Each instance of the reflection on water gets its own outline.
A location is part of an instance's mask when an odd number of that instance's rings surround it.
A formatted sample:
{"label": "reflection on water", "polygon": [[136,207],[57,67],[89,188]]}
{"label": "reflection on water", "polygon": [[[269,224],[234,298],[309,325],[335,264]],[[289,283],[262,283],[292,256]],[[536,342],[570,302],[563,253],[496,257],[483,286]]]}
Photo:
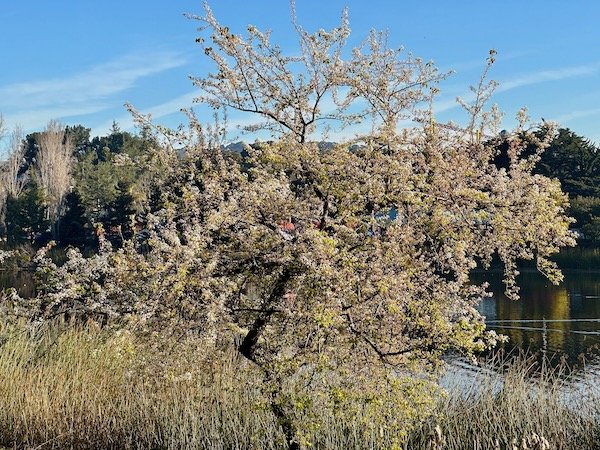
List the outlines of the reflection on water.
{"label": "reflection on water", "polygon": [[541,352],[549,356],[565,357],[570,364],[575,364],[596,359],[600,345],[600,273],[565,273],[565,281],[558,286],[554,286],[539,274],[531,272],[520,275],[519,280],[521,299],[517,301],[510,300],[503,294],[502,275],[497,273],[478,274],[474,281],[488,280],[495,296],[483,300],[479,309],[485,317],[488,327],[508,336],[510,340],[507,345],[510,349],[516,347],[533,352]]}
{"label": "reflection on water", "polygon": [[[553,285],[541,275],[535,272],[524,272],[518,278],[521,299],[517,301],[509,300],[503,293],[502,274],[497,272],[479,273],[472,277],[474,283],[489,282],[493,297],[484,299],[478,309],[486,318],[487,327],[507,336],[510,341],[503,346],[506,351],[523,350],[540,362],[544,359],[554,364],[565,361],[572,370],[566,381],[564,395],[576,402],[580,400],[583,389],[597,389],[600,378],[600,272],[565,272],[565,280],[558,286]],[[440,380],[443,386],[469,388],[475,386],[474,381],[481,375],[490,375],[485,366],[475,366],[462,358],[450,356],[447,360],[449,364],[447,373]]]}
{"label": "reflection on water", "polygon": [[[480,283],[487,280],[494,295],[483,300],[478,308],[486,318],[487,327],[507,336],[510,341],[503,346],[506,351],[523,350],[533,357],[539,364],[543,359],[550,360],[552,366],[564,360],[573,371],[567,372],[563,392],[566,399],[576,405],[580,402],[583,395],[594,389],[598,395],[600,375],[600,273],[586,272],[565,272],[565,280],[557,287],[536,272],[522,273],[518,278],[521,299],[517,301],[510,300],[505,296],[501,273],[477,273],[472,282]],[[448,371],[440,380],[443,387],[460,391],[477,388],[479,376],[498,377],[497,382],[501,384],[504,378],[483,365],[475,366],[463,358],[448,357]]]}
{"label": "reflection on water", "polygon": [[27,271],[0,270],[0,291],[7,288],[15,288],[21,297],[32,297],[35,293],[35,287],[32,273]]}

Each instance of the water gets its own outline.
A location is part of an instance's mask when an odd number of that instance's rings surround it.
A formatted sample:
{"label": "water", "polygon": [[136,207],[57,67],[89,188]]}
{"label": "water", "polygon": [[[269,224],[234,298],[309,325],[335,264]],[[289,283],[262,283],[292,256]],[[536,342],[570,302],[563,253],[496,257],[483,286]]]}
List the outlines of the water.
{"label": "water", "polygon": [[563,358],[571,365],[591,363],[598,359],[600,347],[600,273],[566,272],[564,281],[558,286],[553,285],[540,274],[533,272],[528,272],[520,275],[518,280],[521,299],[517,301],[508,299],[503,293],[502,277],[501,273],[480,274],[475,278],[488,280],[495,296],[483,300],[479,308],[485,317],[488,328],[508,336],[509,342],[504,346],[510,349],[515,347],[532,353],[539,353],[548,357]]}
{"label": "water", "polygon": [[[521,288],[519,301],[511,300],[505,296],[501,273],[496,272],[475,274],[473,281],[478,283],[488,281],[494,296],[483,300],[479,306],[480,312],[485,316],[488,328],[508,337],[509,341],[501,349],[510,352],[526,352],[540,366],[542,361],[548,361],[552,367],[566,362],[571,371],[565,385],[565,394],[575,401],[582,390],[597,385],[600,378],[600,272],[565,271],[565,281],[557,286],[553,285],[539,273],[531,271],[522,273],[517,280]],[[472,386],[477,376],[484,374],[495,376],[485,366],[476,366],[463,358],[450,356],[448,370],[440,382],[447,387]]]}
{"label": "water", "polygon": [[27,298],[28,297],[32,297],[35,293],[35,287],[32,273],[24,270],[0,270],[0,290],[12,287],[16,289],[20,296]]}

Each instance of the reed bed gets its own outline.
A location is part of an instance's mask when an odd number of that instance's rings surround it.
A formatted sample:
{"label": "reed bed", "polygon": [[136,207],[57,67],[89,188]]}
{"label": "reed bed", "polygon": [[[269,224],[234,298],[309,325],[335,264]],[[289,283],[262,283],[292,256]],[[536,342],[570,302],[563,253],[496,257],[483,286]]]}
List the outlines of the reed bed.
{"label": "reed bed", "polygon": [[[108,333],[91,328],[54,327],[33,331],[3,325],[0,331],[0,447],[26,449],[280,449],[286,447],[283,435],[261,392],[258,373],[232,352],[224,352],[218,360],[206,358],[200,348],[181,346],[173,353],[143,345],[127,333]],[[591,393],[568,397],[564,393],[564,373],[543,368],[532,378],[532,360],[519,358],[473,377],[469,384],[452,387],[439,400],[433,414],[415,427],[407,423],[407,430],[413,429],[403,447],[407,449],[596,449],[600,447],[598,396]],[[305,444],[308,449],[392,449],[398,438],[362,421],[343,421],[324,412],[318,429]]]}
{"label": "reed bed", "polygon": [[[191,350],[177,356],[180,360],[160,365],[151,355],[140,353],[142,348],[127,334],[108,335],[92,329],[50,329],[39,332],[5,331],[0,352],[0,445],[10,448],[137,449],[279,449],[282,437],[273,417],[262,405],[259,393],[249,374],[240,369],[238,361],[233,357],[222,357],[218,366],[202,377],[198,371],[189,371],[194,362],[202,357]],[[157,369],[141,366],[146,363],[157,364]]]}
{"label": "reed bed", "polygon": [[593,382],[575,381],[566,366],[552,364],[533,355],[511,354],[507,356],[495,356],[483,363],[482,370],[473,376],[466,385],[462,378],[457,385],[447,387],[447,396],[439,401],[435,414],[412,433],[406,445],[406,449],[485,450],[527,450],[574,449],[583,450],[600,448],[600,392]]}

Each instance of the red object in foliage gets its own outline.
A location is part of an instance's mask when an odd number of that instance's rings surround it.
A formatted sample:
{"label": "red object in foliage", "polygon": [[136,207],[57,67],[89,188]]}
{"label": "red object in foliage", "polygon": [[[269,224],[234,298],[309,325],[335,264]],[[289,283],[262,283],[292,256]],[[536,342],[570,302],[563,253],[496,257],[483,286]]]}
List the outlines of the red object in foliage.
{"label": "red object in foliage", "polygon": [[282,231],[286,231],[288,232],[293,231],[295,230],[295,226],[292,222],[288,221],[281,221],[279,224],[279,226]]}

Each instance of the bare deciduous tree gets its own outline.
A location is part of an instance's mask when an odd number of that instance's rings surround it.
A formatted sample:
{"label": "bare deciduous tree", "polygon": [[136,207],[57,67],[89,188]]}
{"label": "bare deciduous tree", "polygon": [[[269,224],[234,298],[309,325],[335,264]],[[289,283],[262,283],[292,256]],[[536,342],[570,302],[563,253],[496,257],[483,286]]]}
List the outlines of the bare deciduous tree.
{"label": "bare deciduous tree", "polygon": [[23,142],[24,136],[22,130],[19,126],[16,126],[10,135],[8,146],[8,157],[3,170],[3,183],[6,194],[16,197],[19,196],[23,189],[25,182],[25,178],[19,175],[22,167],[25,152],[24,141]]}
{"label": "bare deciduous tree", "polygon": [[71,185],[71,172],[73,147],[68,136],[65,132],[65,128],[57,121],[52,120],[47,125],[45,129],[39,136],[39,149],[36,156],[35,169],[39,184],[43,188],[46,198],[48,209],[48,218],[55,224],[54,231],[56,233],[60,216],[62,211],[65,196],[68,192]]}
{"label": "bare deciduous tree", "polygon": [[[0,219],[4,220],[6,199],[9,197],[17,198],[23,190],[26,180],[25,176],[21,172],[25,152],[22,129],[16,125],[13,130],[7,138],[8,140],[6,148],[6,159],[0,163]],[[3,130],[1,116],[0,117],[0,140],[6,137]]]}

